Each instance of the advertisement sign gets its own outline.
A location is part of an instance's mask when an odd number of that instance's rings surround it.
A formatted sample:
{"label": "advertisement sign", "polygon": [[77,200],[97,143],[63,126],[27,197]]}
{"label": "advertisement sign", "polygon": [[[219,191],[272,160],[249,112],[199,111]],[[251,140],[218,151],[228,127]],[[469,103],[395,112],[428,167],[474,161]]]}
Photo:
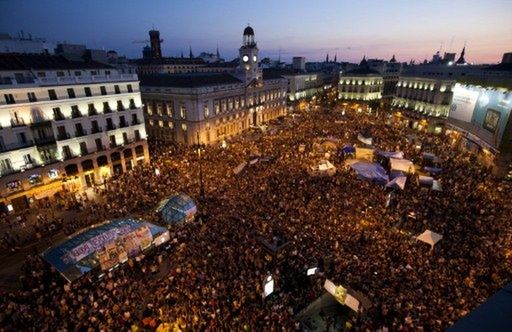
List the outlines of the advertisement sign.
{"label": "advertisement sign", "polygon": [[449,117],[458,120],[465,122],[471,122],[476,103],[478,99],[480,92],[477,90],[467,88],[459,84],[456,84],[453,91],[453,96],[452,101],[449,112]]}
{"label": "advertisement sign", "polygon": [[483,127],[493,133],[495,132],[498,126],[500,118],[500,114],[498,111],[491,109],[487,109],[486,114],[484,118]]}

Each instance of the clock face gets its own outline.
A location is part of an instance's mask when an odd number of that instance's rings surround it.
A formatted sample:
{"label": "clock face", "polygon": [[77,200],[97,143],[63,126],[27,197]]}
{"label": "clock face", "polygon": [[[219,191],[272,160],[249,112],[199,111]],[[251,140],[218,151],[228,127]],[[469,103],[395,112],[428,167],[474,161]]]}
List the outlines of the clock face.
{"label": "clock face", "polygon": [[249,58],[247,55],[244,55],[242,58],[243,62],[248,62]]}
{"label": "clock face", "polygon": [[253,62],[257,62],[257,57],[255,54],[253,57]]}

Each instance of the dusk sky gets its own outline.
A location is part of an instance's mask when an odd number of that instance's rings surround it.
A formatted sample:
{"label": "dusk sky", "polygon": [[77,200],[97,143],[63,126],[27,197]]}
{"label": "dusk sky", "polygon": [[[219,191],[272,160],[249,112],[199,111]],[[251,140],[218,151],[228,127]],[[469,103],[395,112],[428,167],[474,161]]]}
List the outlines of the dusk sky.
{"label": "dusk sky", "polygon": [[255,1],[229,0],[210,1],[190,0],[183,1],[171,0],[146,1],[124,0],[0,0],[0,30],[17,36],[20,30],[53,42],[83,43],[92,48],[113,49],[132,58],[141,56],[141,50],[144,44],[137,44],[132,41],[148,39],[148,31],[153,26],[159,30],[164,41],[162,47],[164,56],[177,56],[182,49],[186,55],[190,44],[195,55],[202,51],[214,52],[218,43],[222,56],[229,60],[237,55],[237,50],[241,43],[243,28],[249,23],[254,29],[261,55],[277,58],[281,48],[281,58],[287,62],[294,56],[305,56],[308,61],[323,60],[327,51],[332,58],[337,51],[338,60],[358,62],[365,53],[367,57],[389,59],[394,53],[399,61],[430,59],[433,53],[440,49],[459,53],[466,41],[466,60],[475,63],[495,63],[500,61],[503,53],[512,51],[512,1],[502,0],[457,0],[443,1],[433,0],[423,1],[401,0],[386,1],[374,0],[345,1],[259,0]]}

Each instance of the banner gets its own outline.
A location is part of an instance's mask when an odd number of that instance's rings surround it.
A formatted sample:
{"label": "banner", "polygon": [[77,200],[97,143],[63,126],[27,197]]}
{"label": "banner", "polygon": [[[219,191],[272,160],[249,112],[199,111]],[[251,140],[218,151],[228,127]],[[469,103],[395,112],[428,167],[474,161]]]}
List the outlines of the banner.
{"label": "banner", "polygon": [[452,101],[449,112],[449,117],[455,119],[465,122],[471,122],[476,103],[478,99],[479,95],[479,91],[472,90],[465,87],[459,84],[456,84],[453,91],[453,96]]}
{"label": "banner", "polygon": [[136,230],[136,234],[140,242],[140,246],[141,250],[143,250],[150,246],[153,240],[152,235],[148,227],[146,226],[142,226],[144,227],[139,228]]}
{"label": "banner", "polygon": [[117,238],[118,236],[123,235],[131,231],[131,228],[128,226],[122,226],[124,227],[110,229],[92,238],[85,242],[70,250],[69,256],[75,263],[95,252],[103,248],[106,244],[111,242]]}

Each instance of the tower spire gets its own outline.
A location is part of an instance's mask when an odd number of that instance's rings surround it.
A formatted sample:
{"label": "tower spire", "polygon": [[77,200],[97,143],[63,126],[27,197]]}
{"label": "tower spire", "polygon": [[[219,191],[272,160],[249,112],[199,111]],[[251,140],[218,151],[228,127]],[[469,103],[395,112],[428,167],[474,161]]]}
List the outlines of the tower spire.
{"label": "tower spire", "polygon": [[334,63],[337,63],[337,53],[336,51],[334,59]]}
{"label": "tower spire", "polygon": [[217,42],[216,55],[218,61],[220,58],[220,56],[218,44]]}
{"label": "tower spire", "polygon": [[189,44],[189,57],[190,59],[194,58],[191,47]]}
{"label": "tower spire", "polygon": [[325,62],[328,63],[329,61],[329,53],[327,53]]}

